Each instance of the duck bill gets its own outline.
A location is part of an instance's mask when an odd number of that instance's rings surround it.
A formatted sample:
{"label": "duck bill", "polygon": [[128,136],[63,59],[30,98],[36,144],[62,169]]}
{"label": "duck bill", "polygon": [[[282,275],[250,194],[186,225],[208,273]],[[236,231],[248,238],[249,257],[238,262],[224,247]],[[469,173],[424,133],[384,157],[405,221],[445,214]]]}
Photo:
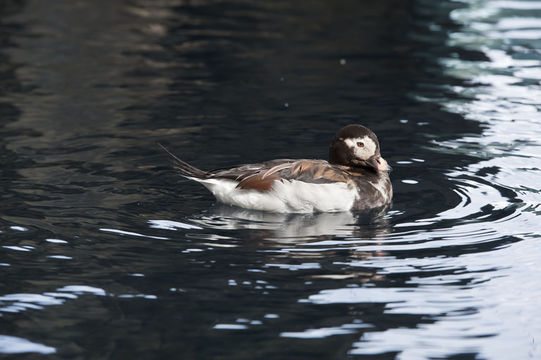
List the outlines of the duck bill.
{"label": "duck bill", "polygon": [[387,161],[380,156],[374,156],[366,161],[367,164],[379,172],[382,171],[392,171],[392,168],[388,165]]}

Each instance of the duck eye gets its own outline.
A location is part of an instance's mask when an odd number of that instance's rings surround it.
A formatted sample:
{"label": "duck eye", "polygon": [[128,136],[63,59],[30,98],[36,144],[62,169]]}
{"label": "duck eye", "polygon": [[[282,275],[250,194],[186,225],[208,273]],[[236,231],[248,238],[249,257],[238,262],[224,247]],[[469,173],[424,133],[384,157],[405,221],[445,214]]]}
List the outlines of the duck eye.
{"label": "duck eye", "polygon": [[364,143],[362,142],[357,142],[357,146],[361,148],[364,147]]}

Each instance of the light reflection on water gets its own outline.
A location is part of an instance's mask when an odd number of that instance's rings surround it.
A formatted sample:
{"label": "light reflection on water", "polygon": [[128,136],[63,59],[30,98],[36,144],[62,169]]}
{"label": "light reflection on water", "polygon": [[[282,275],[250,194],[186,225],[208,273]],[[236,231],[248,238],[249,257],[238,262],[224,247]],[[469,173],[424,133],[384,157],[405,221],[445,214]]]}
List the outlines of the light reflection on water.
{"label": "light reflection on water", "polygon": [[[540,191],[541,3],[537,1],[488,1],[418,2],[413,12],[417,23],[404,39],[372,19],[382,19],[401,30],[407,9],[385,1],[397,13],[351,3],[348,11],[320,1],[310,10],[283,3],[256,5],[245,2],[221,4],[137,1],[127,6],[109,3],[101,12],[85,1],[73,6],[60,1],[52,10],[33,2],[11,21],[22,26],[9,29],[17,46],[6,48],[16,65],[6,62],[22,89],[0,89],[2,100],[20,110],[19,116],[2,108],[11,121],[1,122],[5,206],[1,217],[0,270],[4,272],[0,301],[0,353],[123,358],[153,354],[168,358],[181,352],[187,358],[252,358],[255,353],[267,358],[323,358],[370,355],[404,359],[463,357],[495,359],[539,357],[539,283]],[[346,213],[302,215],[270,214],[212,205],[205,191],[172,175],[155,143],[171,141],[182,154],[208,167],[285,156],[325,156],[327,139],[337,125],[359,120],[358,113],[368,114],[364,121],[380,135],[384,153],[396,170],[392,175],[396,196],[393,208],[368,214]],[[90,14],[85,24],[46,22],[59,14]],[[26,16],[42,12],[38,26]],[[336,39],[327,28],[351,35]],[[267,141],[269,131],[281,135]],[[390,37],[390,48],[380,45]],[[79,40],[93,34],[87,44]],[[320,104],[328,96],[332,105]],[[96,330],[103,321],[109,328]],[[56,57],[59,47],[66,55]]]}

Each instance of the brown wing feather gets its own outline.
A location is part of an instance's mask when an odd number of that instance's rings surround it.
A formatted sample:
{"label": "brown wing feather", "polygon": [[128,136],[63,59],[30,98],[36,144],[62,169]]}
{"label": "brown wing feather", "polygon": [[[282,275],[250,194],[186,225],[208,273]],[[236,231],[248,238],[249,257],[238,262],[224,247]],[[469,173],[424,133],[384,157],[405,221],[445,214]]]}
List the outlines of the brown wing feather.
{"label": "brown wing feather", "polygon": [[227,168],[222,168],[209,171],[209,177],[214,178],[222,178],[229,179],[237,181],[241,181],[249,177],[260,173],[264,173],[278,166],[286,164],[291,164],[296,160],[284,159],[277,159],[261,163],[240,165]]}
{"label": "brown wing feather", "polygon": [[295,164],[293,163],[284,163],[275,166],[266,171],[262,176],[262,178],[267,178],[265,177],[271,176],[285,169],[290,168]]}
{"label": "brown wing feather", "polygon": [[267,191],[271,189],[274,181],[292,180],[301,181],[309,183],[329,183],[342,182],[352,184],[353,181],[350,174],[340,167],[334,166],[323,160],[300,160],[293,162],[279,164],[267,170],[263,170],[244,179],[239,183],[238,187],[245,189],[250,189],[263,191]]}
{"label": "brown wing feather", "polygon": [[320,160],[301,160],[294,163],[290,171],[283,171],[279,174],[285,179],[290,180],[296,180],[313,183],[349,182],[348,174],[340,168],[330,164],[326,161]]}
{"label": "brown wing feather", "polygon": [[274,182],[281,179],[279,175],[275,173],[270,175],[266,176],[265,177],[266,173],[257,173],[259,174],[254,174],[242,180],[237,186],[239,188],[250,190],[266,191],[270,190]]}
{"label": "brown wing feather", "polygon": [[330,164],[326,161],[322,160],[303,160],[280,159],[258,164],[251,164],[235,167],[223,169],[219,169],[209,172],[210,177],[223,178],[239,181],[237,187],[248,190],[269,191],[275,181],[294,180],[312,183],[326,183],[341,182],[350,183],[352,174],[348,174],[344,169]]}

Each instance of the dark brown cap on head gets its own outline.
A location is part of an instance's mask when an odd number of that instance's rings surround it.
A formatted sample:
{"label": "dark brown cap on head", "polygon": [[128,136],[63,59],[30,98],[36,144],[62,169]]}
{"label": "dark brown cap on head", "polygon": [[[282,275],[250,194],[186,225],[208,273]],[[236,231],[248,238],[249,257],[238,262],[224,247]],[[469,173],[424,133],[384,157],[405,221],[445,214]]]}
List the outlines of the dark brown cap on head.
{"label": "dark brown cap on head", "polygon": [[340,129],[336,134],[333,141],[340,139],[355,138],[361,138],[367,136],[373,140],[379,148],[379,143],[376,135],[371,130],[364,126],[356,124],[350,124]]}

